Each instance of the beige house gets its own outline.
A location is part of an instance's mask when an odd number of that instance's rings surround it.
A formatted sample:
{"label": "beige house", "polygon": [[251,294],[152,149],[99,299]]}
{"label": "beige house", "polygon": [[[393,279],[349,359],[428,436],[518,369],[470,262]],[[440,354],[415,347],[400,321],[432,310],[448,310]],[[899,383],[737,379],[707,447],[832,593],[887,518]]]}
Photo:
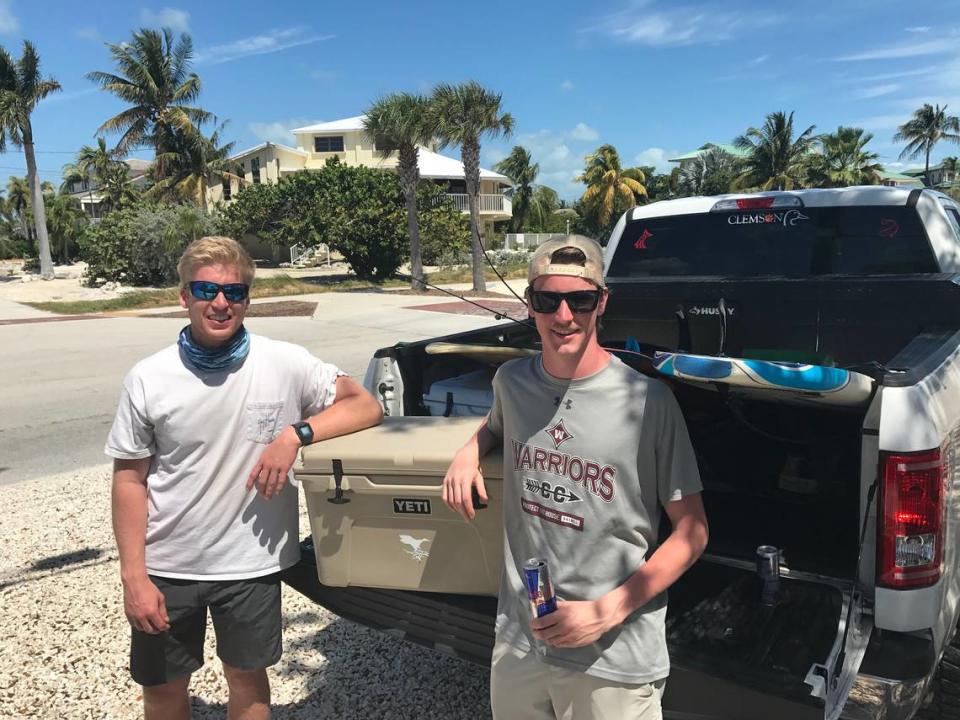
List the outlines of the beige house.
{"label": "beige house", "polygon": [[[306,169],[321,169],[329,157],[337,157],[348,166],[362,166],[392,170],[398,165],[395,153],[384,158],[376,150],[375,141],[368,137],[363,128],[364,115],[293,129],[297,148],[266,142],[232,156],[231,160],[239,164],[237,175],[242,175],[247,183],[276,183],[283,175]],[[459,210],[469,212],[464,171],[461,161],[437,153],[435,147],[419,147],[418,160],[421,178],[443,185]],[[511,201],[503,194],[512,184],[506,176],[480,168],[480,215],[485,235],[492,233],[494,221],[510,219],[512,212]],[[234,180],[210,188],[207,199],[212,207],[218,202],[229,203],[238,190],[238,182]]]}

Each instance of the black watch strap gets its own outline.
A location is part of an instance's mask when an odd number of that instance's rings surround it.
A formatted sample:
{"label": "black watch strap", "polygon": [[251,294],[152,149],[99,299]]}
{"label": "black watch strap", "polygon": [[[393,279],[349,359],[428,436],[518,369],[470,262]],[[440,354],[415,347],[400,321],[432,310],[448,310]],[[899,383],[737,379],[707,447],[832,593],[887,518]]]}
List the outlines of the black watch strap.
{"label": "black watch strap", "polygon": [[300,440],[301,446],[307,445],[313,442],[314,436],[312,428],[308,422],[299,422],[291,424],[297,435]]}

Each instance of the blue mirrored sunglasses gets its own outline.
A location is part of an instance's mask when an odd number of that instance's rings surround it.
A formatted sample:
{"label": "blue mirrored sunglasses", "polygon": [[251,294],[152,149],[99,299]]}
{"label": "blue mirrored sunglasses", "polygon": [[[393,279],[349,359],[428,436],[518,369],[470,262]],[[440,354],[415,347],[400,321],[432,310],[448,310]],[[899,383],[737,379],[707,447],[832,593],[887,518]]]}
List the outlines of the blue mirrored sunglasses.
{"label": "blue mirrored sunglasses", "polygon": [[242,283],[234,283],[222,284],[206,281],[192,281],[188,284],[193,297],[200,300],[213,301],[221,291],[225,298],[228,302],[240,302],[246,299],[249,293],[249,285]]}

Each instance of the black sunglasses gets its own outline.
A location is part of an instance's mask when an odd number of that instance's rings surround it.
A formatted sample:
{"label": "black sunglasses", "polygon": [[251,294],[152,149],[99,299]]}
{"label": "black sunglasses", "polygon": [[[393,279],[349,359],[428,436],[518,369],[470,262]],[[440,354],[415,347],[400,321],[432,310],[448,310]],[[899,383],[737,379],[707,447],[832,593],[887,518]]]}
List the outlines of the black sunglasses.
{"label": "black sunglasses", "polygon": [[214,300],[221,291],[228,302],[240,302],[246,299],[249,293],[249,285],[242,283],[234,283],[222,284],[206,281],[192,281],[188,284],[193,297],[200,300],[209,301]]}
{"label": "black sunglasses", "polygon": [[561,301],[565,301],[571,312],[576,313],[586,313],[591,312],[597,308],[601,293],[601,290],[584,290],[561,293],[528,289],[528,295],[530,299],[532,308],[537,313],[554,313],[559,309]]}

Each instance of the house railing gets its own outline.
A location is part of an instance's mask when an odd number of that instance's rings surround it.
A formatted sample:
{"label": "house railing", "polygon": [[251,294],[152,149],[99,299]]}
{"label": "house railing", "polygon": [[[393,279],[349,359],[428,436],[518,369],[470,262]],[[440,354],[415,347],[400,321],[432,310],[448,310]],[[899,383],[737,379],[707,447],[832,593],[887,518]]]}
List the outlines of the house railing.
{"label": "house railing", "polygon": [[[484,213],[499,213],[510,214],[512,210],[512,206],[510,200],[501,194],[479,194],[479,212]],[[456,208],[462,212],[469,212],[468,194],[460,194],[448,193],[447,196],[452,199]]]}

